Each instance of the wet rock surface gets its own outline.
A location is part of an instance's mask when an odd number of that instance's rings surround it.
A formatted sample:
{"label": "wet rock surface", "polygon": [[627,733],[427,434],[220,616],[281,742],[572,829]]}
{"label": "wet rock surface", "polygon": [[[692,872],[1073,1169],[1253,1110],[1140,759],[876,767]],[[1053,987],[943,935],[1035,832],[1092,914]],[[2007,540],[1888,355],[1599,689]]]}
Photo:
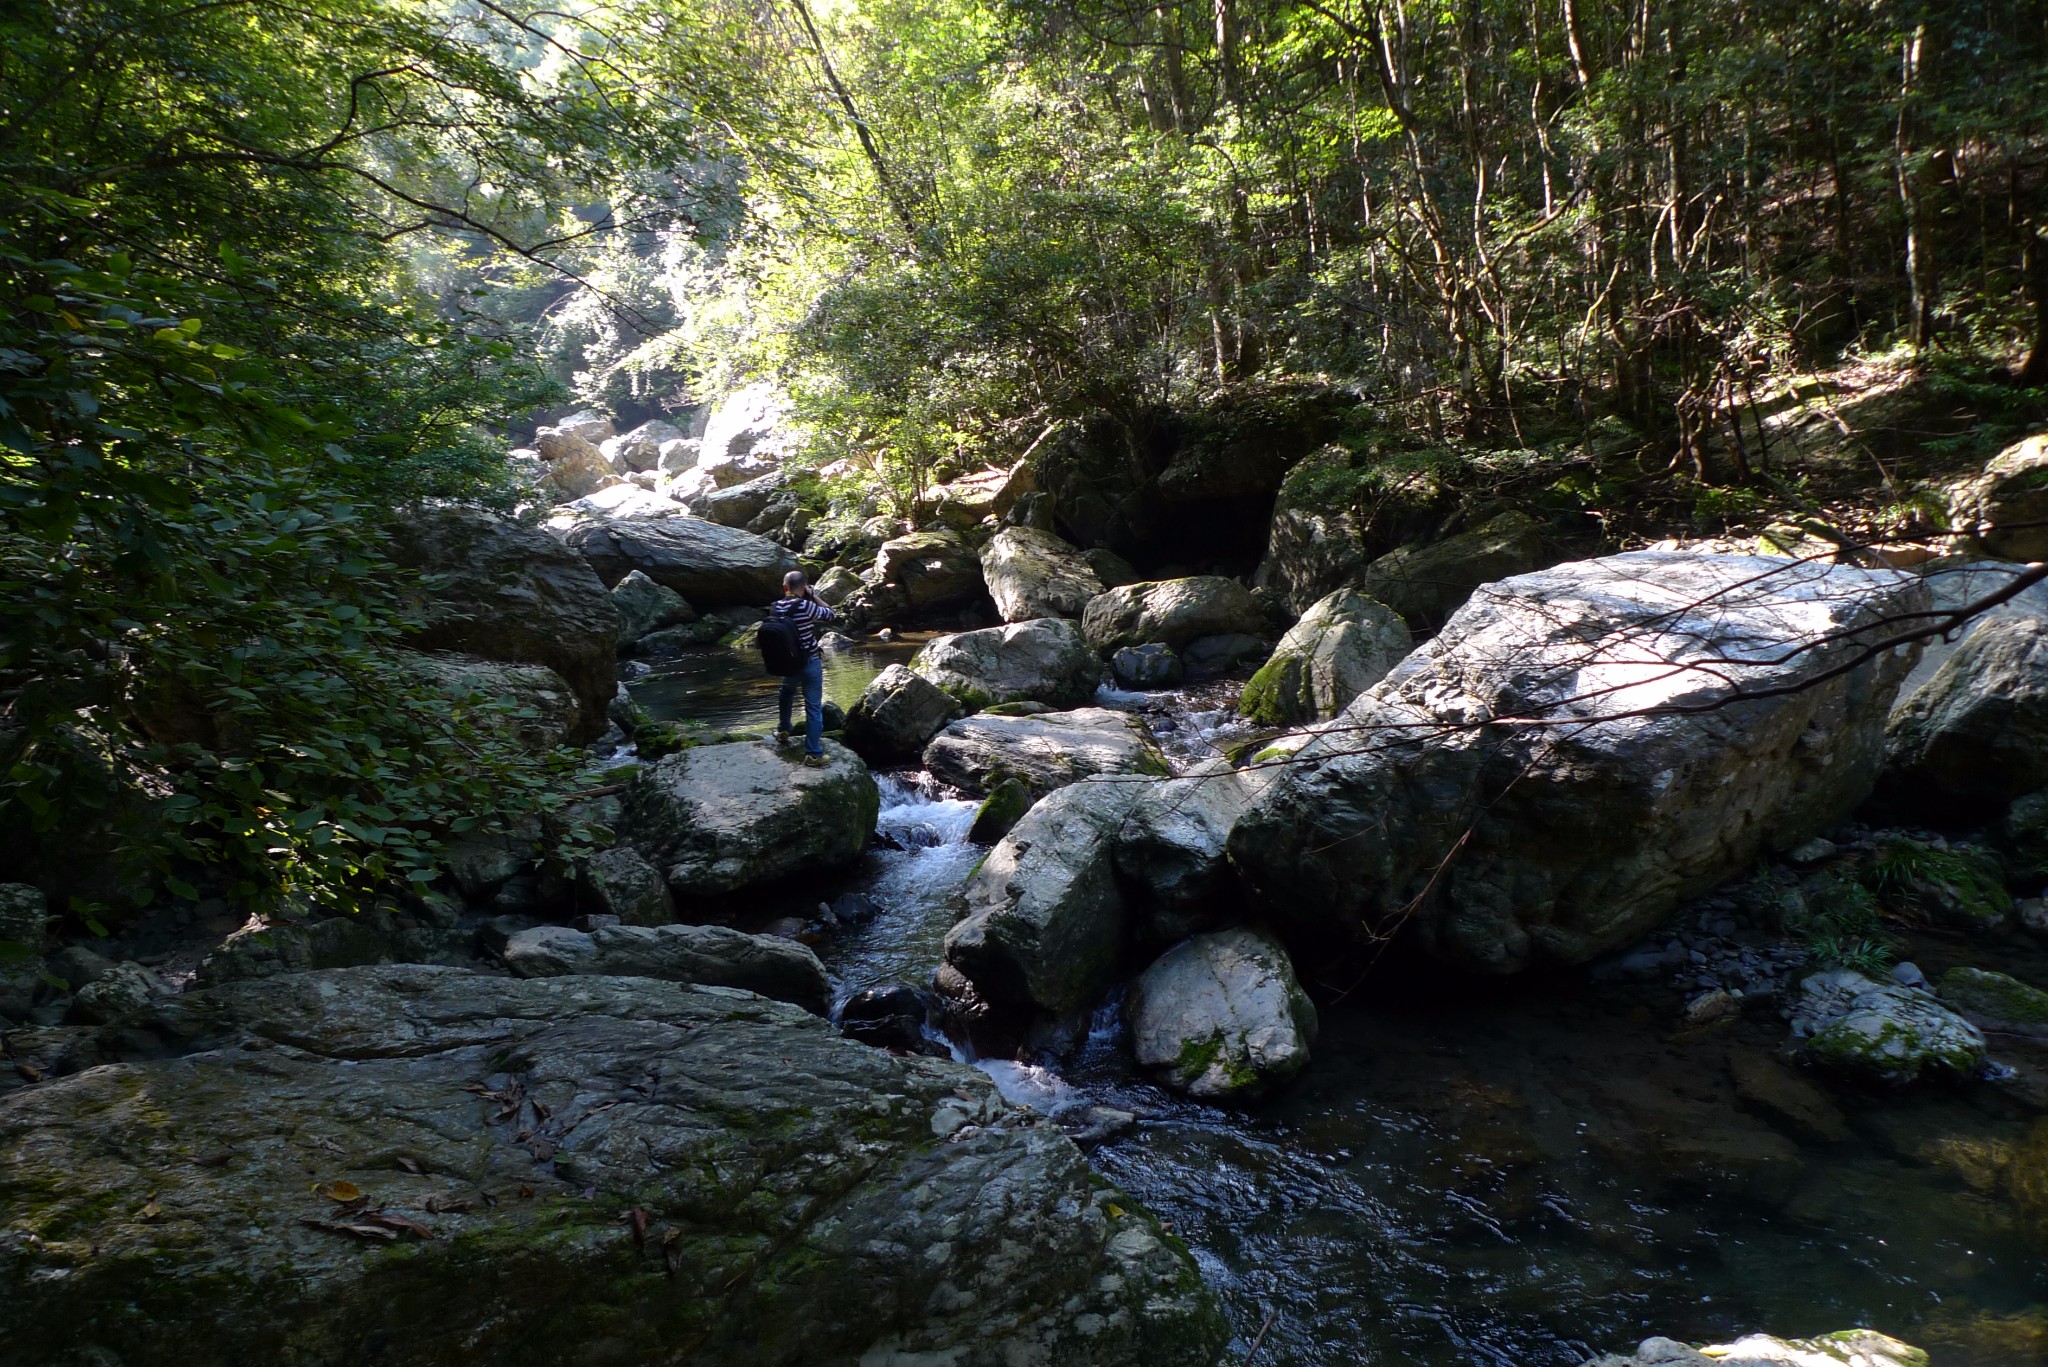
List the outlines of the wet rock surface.
{"label": "wet rock surface", "polygon": [[1122,647],[1161,642],[1177,650],[1198,638],[1226,634],[1258,635],[1267,627],[1264,611],[1248,591],[1234,581],[1216,576],[1197,576],[1178,579],[1138,583],[1111,589],[1090,601],[1083,615],[1083,629],[1091,647],[1106,654]]}
{"label": "wet rock surface", "polygon": [[1022,622],[1045,617],[1079,618],[1090,600],[1104,591],[1105,585],[1081,552],[1049,531],[1014,525],[1001,530],[981,549],[982,574],[999,611],[1006,622]]}
{"label": "wet rock surface", "polygon": [[1316,1010],[1297,982],[1291,962],[1278,941],[1252,930],[1239,928],[1195,936],[1164,954],[1133,981],[1124,1005],[1138,1064],[1174,1090],[1216,1101],[1249,1101],[1285,1083],[1306,1067],[1317,1030]]}
{"label": "wet rock surface", "polygon": [[1093,698],[1102,673],[1102,664],[1073,622],[1050,617],[941,637],[925,645],[909,668],[957,700],[969,713],[1005,703],[1036,702],[1056,710],[1078,708]]}
{"label": "wet rock surface", "polygon": [[685,984],[743,989],[823,1016],[830,1002],[830,983],[815,953],[793,940],[747,934],[724,926],[605,926],[586,933],[565,926],[537,926],[510,936],[499,955],[517,978],[593,975],[640,977]]}
{"label": "wet rock surface", "polygon": [[871,763],[900,763],[917,757],[936,732],[962,712],[960,704],[940,687],[901,664],[891,664],[872,679],[846,715],[846,745]]}
{"label": "wet rock surface", "polygon": [[1004,1103],[981,1074],[944,1061],[895,1057],[838,1037],[824,1020],[748,994],[616,977],[510,980],[445,968],[397,967],[282,976],[231,984],[160,1003],[145,1024],[156,1058],[110,1063],[0,1098],[0,1203],[11,1213],[0,1247],[0,1335],[24,1367],[88,1360],[227,1362],[653,1362],[800,1364],[923,1356],[962,1363],[1208,1364],[1224,1328],[1186,1253],[1129,1199],[1099,1185],[1065,1135]]}
{"label": "wet rock surface", "polygon": [[924,753],[924,765],[937,779],[977,795],[985,795],[1004,780],[1015,779],[1037,797],[1095,774],[1166,775],[1167,764],[1141,722],[1127,714],[1099,707],[1027,716],[979,715],[950,723],[931,740]]}

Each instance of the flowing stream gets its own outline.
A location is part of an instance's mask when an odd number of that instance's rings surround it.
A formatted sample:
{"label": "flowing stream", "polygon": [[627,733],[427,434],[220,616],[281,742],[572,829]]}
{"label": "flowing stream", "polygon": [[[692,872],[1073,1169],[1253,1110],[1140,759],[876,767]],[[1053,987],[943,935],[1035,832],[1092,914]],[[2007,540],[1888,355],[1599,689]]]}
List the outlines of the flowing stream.
{"label": "flowing stream", "polygon": [[[1985,1087],[1878,1094],[1825,1088],[1821,1112],[1794,1116],[1737,1092],[1735,1075],[1770,1067],[1786,1032],[1774,1015],[1685,1031],[1664,987],[1590,984],[1580,975],[1510,984],[1439,979],[1406,969],[1355,983],[1314,983],[1323,1025],[1310,1070],[1281,1096],[1252,1111],[1192,1105],[1145,1082],[1130,1062],[1114,999],[1099,1012],[1084,1046],[1065,1060],[976,1060],[1011,1100],[1070,1120],[1099,1107],[1133,1115],[1136,1123],[1090,1150],[1099,1171],[1156,1212],[1186,1240],[1233,1317],[1235,1363],[1256,1347],[1261,1365],[1479,1364],[1570,1367],[1654,1333],[1703,1341],[1759,1331],[1798,1336],[1869,1325],[1931,1349],[1936,1367],[2020,1367],[2048,1362],[2048,1126]],[[975,806],[918,774],[882,773],[881,847],[825,893],[863,892],[883,907],[874,919],[816,942],[842,997],[869,985],[928,982],[981,850],[965,839]],[[1195,725],[1209,698],[1104,698],[1177,720],[1184,733],[1161,736],[1179,758],[1195,758],[1236,735]],[[1931,977],[1966,947],[1915,946]],[[874,673],[887,658],[840,656],[841,678]],[[2048,962],[2027,963],[2022,975],[2048,979]]]}

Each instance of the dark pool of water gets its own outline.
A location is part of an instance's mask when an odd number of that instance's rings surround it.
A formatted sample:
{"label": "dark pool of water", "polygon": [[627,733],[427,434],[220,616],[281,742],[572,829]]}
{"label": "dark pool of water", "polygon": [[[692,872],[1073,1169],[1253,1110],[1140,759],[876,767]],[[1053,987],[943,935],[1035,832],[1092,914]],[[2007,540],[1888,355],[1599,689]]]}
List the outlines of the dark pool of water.
{"label": "dark pool of water", "polygon": [[[688,721],[727,731],[768,731],[776,726],[780,680],[765,674],[756,651],[715,645],[690,649],[674,657],[650,663],[648,670],[626,681],[633,699],[657,721]],[[825,654],[825,698],[850,708],[868,682],[891,663],[907,663],[927,637],[919,635],[889,643],[865,639]],[[797,702],[793,720],[801,727],[802,701]]]}

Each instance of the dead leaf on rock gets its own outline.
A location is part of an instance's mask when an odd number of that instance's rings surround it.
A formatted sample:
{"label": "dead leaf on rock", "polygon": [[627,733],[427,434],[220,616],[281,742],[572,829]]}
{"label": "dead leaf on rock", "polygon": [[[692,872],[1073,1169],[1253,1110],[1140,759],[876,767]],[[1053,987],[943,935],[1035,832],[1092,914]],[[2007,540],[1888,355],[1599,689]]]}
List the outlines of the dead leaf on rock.
{"label": "dead leaf on rock", "polygon": [[305,1218],[300,1221],[302,1225],[334,1233],[339,1233],[366,1240],[395,1241],[399,1235],[398,1229],[366,1223],[328,1221],[310,1218]]}
{"label": "dead leaf on rock", "polygon": [[332,1180],[314,1184],[311,1189],[317,1194],[337,1203],[345,1203],[361,1200],[363,1193],[354,1183],[344,1180]]}
{"label": "dead leaf on rock", "polygon": [[624,1218],[630,1229],[637,1251],[643,1252],[649,1221],[648,1213],[644,1209],[635,1207],[627,1211]]}
{"label": "dead leaf on rock", "polygon": [[25,1081],[32,1084],[42,1082],[45,1076],[43,1070],[30,1063],[17,1061],[14,1065],[16,1073]]}
{"label": "dead leaf on rock", "polygon": [[416,1175],[421,1174],[422,1170],[421,1165],[415,1160],[406,1156],[401,1156],[396,1159],[397,1165],[407,1172]]}
{"label": "dead leaf on rock", "polygon": [[139,1218],[145,1221],[153,1221],[159,1218],[162,1212],[157,1197],[152,1195],[139,1212]]}
{"label": "dead leaf on rock", "polygon": [[519,1190],[519,1195],[521,1199],[532,1199],[536,1193],[530,1185],[522,1185]]}
{"label": "dead leaf on rock", "polygon": [[400,1214],[378,1210],[361,1217],[362,1223],[374,1225],[400,1232],[409,1232],[422,1239],[430,1239],[436,1236],[431,1229],[418,1222]]}
{"label": "dead leaf on rock", "polygon": [[665,1228],[662,1240],[662,1252],[668,1274],[673,1277],[679,1269],[681,1261],[681,1253],[680,1249],[681,1231],[672,1225]]}

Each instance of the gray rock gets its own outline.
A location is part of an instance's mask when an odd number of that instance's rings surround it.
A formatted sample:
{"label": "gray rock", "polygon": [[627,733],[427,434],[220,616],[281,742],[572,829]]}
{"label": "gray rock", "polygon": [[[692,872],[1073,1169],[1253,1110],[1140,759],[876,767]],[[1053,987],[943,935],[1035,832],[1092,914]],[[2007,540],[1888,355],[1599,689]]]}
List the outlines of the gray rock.
{"label": "gray rock", "polygon": [[831,606],[837,606],[862,587],[858,577],[841,566],[831,566],[819,577],[814,586],[815,595]]}
{"label": "gray rock", "polygon": [[1062,1016],[1091,1007],[1113,979],[1124,934],[1125,903],[1115,875],[1113,857],[1118,831],[1144,785],[1099,779],[1071,784],[1040,800],[990,852],[966,887],[967,914],[945,937],[944,960],[989,1008]]}
{"label": "gray rock", "polygon": [[[720,474],[720,488],[737,483],[778,463],[795,447],[795,436],[788,426],[788,399],[769,382],[756,382],[722,396],[709,411],[701,439],[700,465]],[[722,477],[731,470],[734,477]]]}
{"label": "gray rock", "polygon": [[873,585],[892,591],[906,611],[915,614],[970,605],[983,597],[986,591],[979,557],[960,535],[951,531],[927,531],[898,536],[882,543],[869,577]]}
{"label": "gray rock", "polygon": [[543,479],[548,489],[560,500],[578,500],[623,483],[598,446],[567,434],[544,434],[537,441],[537,446],[547,463]]}
{"label": "gray rock", "polygon": [[1808,1339],[1787,1340],[1757,1333],[1728,1344],[1712,1345],[1700,1351],[1668,1338],[1655,1337],[1644,1340],[1632,1356],[1605,1355],[1588,1361],[1586,1367],[1827,1367],[1928,1367],[1930,1357],[1923,1351],[1868,1329],[1853,1329]]}
{"label": "gray rock", "polygon": [[1414,628],[1432,628],[1444,622],[1480,585],[1533,571],[1547,562],[1540,523],[1524,513],[1505,513],[1473,531],[1434,542],[1405,545],[1371,562],[1359,584],[1365,595],[1395,610]]}
{"label": "gray rock", "polygon": [[822,964],[807,946],[777,936],[751,935],[725,926],[668,925],[656,926],[612,925],[585,932],[554,925],[536,926],[510,936],[500,954],[508,968],[520,978],[578,975],[618,975],[749,991],[823,1015],[830,1005],[830,984]]}
{"label": "gray rock", "polygon": [[74,992],[68,1018],[77,1023],[103,1024],[119,1019],[141,1008],[169,990],[156,974],[139,963],[125,961],[116,964]]}
{"label": "gray rock", "polygon": [[1283,487],[1270,524],[1266,551],[1254,578],[1255,586],[1277,593],[1292,612],[1305,612],[1313,603],[1342,588],[1355,587],[1362,579],[1368,561],[1358,520],[1349,510],[1324,508],[1298,498]]}
{"label": "gray rock", "polygon": [[1794,1039],[1804,1039],[1803,1050],[1816,1062],[1846,1073],[1899,1086],[1927,1075],[1971,1076],[1983,1062],[1986,1043],[1977,1028],[1924,990],[1895,984],[1880,984],[1851,970],[1839,969],[1812,975],[1803,981],[1792,1024]]}
{"label": "gray rock", "polygon": [[1143,577],[1129,561],[1106,547],[1092,547],[1082,552],[1083,558],[1098,577],[1107,590],[1138,583]]}
{"label": "gray rock", "polygon": [[1944,973],[1937,994],[1941,1000],[1983,1030],[2038,1039],[2048,1038],[2048,993],[2005,973],[1968,967],[1956,967]]}
{"label": "gray rock", "polygon": [[670,423],[657,419],[644,423],[627,434],[613,439],[614,444],[605,453],[619,473],[656,471],[660,466],[662,446],[667,443],[684,439],[684,432]]}
{"label": "gray rock", "polygon": [[1140,720],[1128,714],[1098,707],[1030,716],[981,715],[949,723],[926,747],[923,766],[942,781],[982,796],[1007,777],[1019,780],[1036,797],[1095,774],[1166,775],[1166,762]]}
{"label": "gray rock", "polygon": [[1180,684],[1185,676],[1185,669],[1179,656],[1163,642],[1154,642],[1139,646],[1126,646],[1115,651],[1111,657],[1111,673],[1118,685],[1123,688],[1144,690],[1170,688]]}
{"label": "gray rock", "polygon": [[1295,725],[1334,718],[1394,668],[1414,647],[1407,624],[1389,607],[1354,591],[1341,590],[1316,602],[1281,640],[1274,653],[1246,685],[1238,701],[1241,715],[1268,725]]}
{"label": "gray rock", "polygon": [[1273,938],[1250,929],[1238,928],[1193,937],[1168,950],[1133,982],[1124,1006],[1137,1062],[1164,1085],[1202,1099],[1240,1101],[1255,1099],[1297,1075],[1307,1064],[1318,1026],[1314,1007],[1300,987],[1285,951]]}
{"label": "gray rock", "polygon": [[0,942],[20,945],[39,951],[48,932],[49,915],[45,896],[40,890],[30,885],[18,883],[0,883]]}
{"label": "gray rock", "polygon": [[892,764],[918,757],[936,732],[962,712],[959,704],[946,692],[901,664],[892,664],[870,681],[846,716],[845,744],[872,764]]}
{"label": "gray rock", "polygon": [[1131,584],[1106,591],[1090,601],[1083,615],[1083,629],[1090,646],[1107,654],[1121,647],[1161,641],[1176,650],[1199,637],[1226,634],[1258,635],[1265,627],[1265,615],[1249,591],[1234,581],[1216,576],[1196,577]]}
{"label": "gray rock", "polygon": [[2023,615],[1982,622],[1953,652],[1930,679],[1895,709],[1889,723],[1887,790],[1916,810],[1984,814],[2048,783],[2048,618]]}
{"label": "gray rock", "polygon": [[[690,1361],[694,1367],[768,1367],[916,1360],[982,1367],[1021,1362],[1204,1367],[1229,1332],[1189,1257],[1139,1206],[1101,1182],[1058,1128],[1004,1104],[985,1075],[948,1061],[897,1057],[840,1038],[825,1020],[753,995],[632,978],[509,979],[447,969],[395,966],[268,978],[169,999],[152,1008],[152,1058],[104,1065],[0,1097],[0,1191],[12,1232],[0,1245],[0,1336],[13,1362],[368,1362],[424,1367],[458,1361],[566,1364]],[[347,1181],[366,1201],[346,1210],[309,1186]]]}
{"label": "gray rock", "polygon": [[1042,619],[941,637],[927,644],[912,661],[909,669],[955,698],[970,713],[996,704],[1033,701],[1055,709],[1079,707],[1092,700],[1101,678],[1101,663],[1074,623],[1056,618]]}
{"label": "gray rock", "polygon": [[39,890],[26,884],[0,884],[0,1019],[19,1021],[26,1017],[40,991],[44,961],[41,953],[49,921],[45,898]]}
{"label": "gray rock", "polygon": [[602,725],[593,733],[583,717],[581,702],[569,683],[552,669],[540,665],[504,663],[464,654],[394,650],[384,652],[385,658],[416,681],[440,693],[449,708],[464,713],[475,726],[533,751],[545,751],[570,742],[580,735],[603,734]]}
{"label": "gray rock", "polygon": [[1241,900],[1226,854],[1231,831],[1249,807],[1254,793],[1271,780],[1273,770],[1239,773],[1220,759],[1194,769],[1187,776],[1145,786],[1121,825],[1113,859],[1132,905],[1130,937],[1147,947],[1159,947],[1214,926],[1238,911]]}
{"label": "gray rock", "polygon": [[671,479],[695,468],[700,457],[702,446],[701,440],[684,437],[662,442],[658,448],[657,473],[662,478]]}
{"label": "gray rock", "polygon": [[550,433],[566,435],[595,445],[615,436],[615,427],[611,418],[595,410],[586,409],[576,411],[558,420],[553,425],[540,427],[536,442]]}
{"label": "gray rock", "polygon": [[612,587],[611,594],[619,616],[618,646],[622,649],[636,644],[653,632],[669,627],[696,622],[700,614],[675,590],[655,582],[641,571],[633,570]]}
{"label": "gray rock", "polygon": [[629,845],[620,845],[590,856],[582,867],[582,886],[600,913],[615,916],[626,926],[665,926],[675,920],[675,907],[661,872]]}
{"label": "gray rock", "polygon": [[1961,485],[1951,496],[1951,524],[1976,538],[1986,553],[2008,560],[2029,561],[2048,559],[2048,433],[2037,433],[2013,444],[1988,463],[1982,475]]}
{"label": "gray rock", "polygon": [[788,486],[788,476],[779,471],[705,493],[692,501],[692,508],[700,516],[725,526],[745,527],[759,517]]}
{"label": "gray rock", "polygon": [[[1793,847],[1836,822],[1868,794],[1881,760],[1882,719],[1912,653],[1890,651],[1836,675],[1893,619],[1925,602],[1917,582],[1892,572],[1681,552],[1641,552],[1561,566],[1501,583],[1476,596],[1442,631],[1296,754],[1233,832],[1230,856],[1259,905],[1291,934],[1363,944],[1398,923],[1441,959],[1489,972],[1512,972],[1537,963],[1578,963],[1630,942],[1663,919],[1677,902],[1735,874],[1767,849]],[[1731,680],[1749,693],[1779,690],[1740,704],[1726,703]]]}
{"label": "gray rock", "polygon": [[680,513],[669,517],[616,519],[583,523],[569,530],[564,538],[570,547],[583,555],[605,584],[615,584],[633,569],[674,590],[699,609],[770,602],[779,594],[783,575],[798,565],[791,551],[765,538]]}
{"label": "gray rock", "polygon": [[459,965],[474,960],[475,935],[450,916],[418,914],[379,906],[362,912],[239,930],[214,949],[199,965],[195,979],[205,985],[325,969],[404,963]]}
{"label": "gray rock", "polygon": [[858,858],[874,829],[880,795],[865,765],[850,751],[827,740],[824,766],[802,766],[798,749],[783,750],[765,741],[695,747],[666,757],[638,772],[626,793],[620,823],[621,837],[662,870],[672,892],[680,899],[728,893],[797,874],[843,867]]}
{"label": "gray rock", "polygon": [[1079,618],[1090,600],[1105,590],[1101,579],[1078,550],[1048,531],[1013,525],[998,532],[981,550],[982,575],[1004,621],[1014,623],[1043,618]]}
{"label": "gray rock", "polygon": [[583,743],[605,730],[605,711],[616,689],[616,646],[621,623],[616,605],[586,561],[546,533],[473,509],[439,506],[411,513],[394,531],[389,553],[399,564],[438,579],[412,595],[410,605],[425,619],[423,629],[408,642],[422,649],[461,652],[497,662],[546,666],[569,683],[578,708],[570,739]]}

